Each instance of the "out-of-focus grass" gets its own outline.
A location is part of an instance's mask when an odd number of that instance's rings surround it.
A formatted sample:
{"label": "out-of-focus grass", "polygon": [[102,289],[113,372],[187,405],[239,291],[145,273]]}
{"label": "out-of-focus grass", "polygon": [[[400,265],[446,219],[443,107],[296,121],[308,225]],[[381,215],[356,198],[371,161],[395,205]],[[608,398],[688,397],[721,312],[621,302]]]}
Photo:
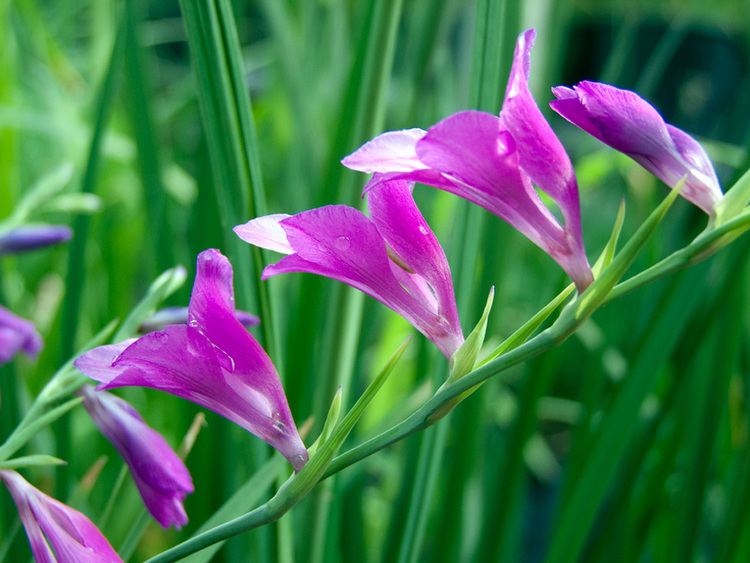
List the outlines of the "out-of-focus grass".
{"label": "out-of-focus grass", "polygon": [[[22,359],[2,369],[2,435],[15,420],[13,394],[21,411],[61,361],[61,352],[73,349],[113,317],[125,317],[156,273],[178,261],[191,269],[197,251],[217,246],[235,259],[240,306],[257,308],[258,267],[248,247],[235,245],[226,225],[245,220],[261,201],[269,213],[298,211],[311,206],[345,202],[357,205],[364,178],[342,168],[337,161],[380,129],[428,126],[449,113],[469,107],[498,110],[516,33],[533,24],[540,32],[532,63],[532,87],[544,109],[551,85],[599,78],[643,92],[674,123],[704,140],[725,185],[746,164],[750,134],[748,7],[737,0],[701,5],[603,3],[424,0],[419,2],[320,0],[183,3],[209,13],[233,5],[239,42],[223,34],[223,48],[243,57],[239,67],[219,69],[228,59],[207,43],[202,64],[186,41],[200,36],[182,18],[178,1],[1,1],[0,6],[0,216],[7,215],[28,187],[68,161],[77,171],[67,190],[95,190],[104,207],[71,245],[0,262],[1,301],[39,324],[47,344],[37,363]],[[473,561],[746,560],[749,485],[748,374],[747,244],[739,244],[706,264],[608,304],[562,347],[513,371],[510,386],[491,381],[433,430],[387,449],[344,472],[292,512],[285,531],[252,532],[227,543],[219,555],[226,560],[277,560],[276,534],[291,538],[281,552],[300,561]],[[349,402],[365,387],[367,377],[410,329],[396,315],[325,280],[304,276],[286,276],[263,283],[273,301],[274,353],[297,421],[324,413],[337,382],[344,381]],[[488,334],[498,339],[508,335],[559,289],[564,279],[549,259],[501,221],[448,195],[418,185],[414,194],[449,254],[466,331],[474,324],[491,284],[497,292]],[[627,201],[626,236],[662,198],[664,187],[635,165],[549,114],[577,166],[587,247],[594,257],[607,239],[621,197]],[[212,413],[188,461],[197,490],[185,503],[192,522],[179,533],[149,525],[134,557],[137,561],[189,536],[258,468],[269,451]],[[70,463],[58,472],[29,471],[30,478],[47,490],[76,485],[102,454],[108,459],[92,488],[74,502],[96,520],[123,465],[80,411],[69,418],[70,431],[41,434],[27,452],[63,453]],[[361,440],[406,411],[410,397],[429,388],[440,361],[420,337],[350,440]],[[156,393],[132,389],[127,396],[176,445],[196,412],[193,405]],[[703,216],[681,200],[639,261],[642,267],[681,245],[702,228]],[[92,174],[89,151],[97,130],[97,108],[118,29],[123,29],[120,74]],[[140,505],[135,489],[128,485],[106,531],[116,547],[124,541]],[[3,492],[0,528],[3,540],[14,526],[16,512]],[[19,533],[5,558],[12,562],[27,556],[26,540]],[[207,107],[211,95],[224,95],[234,87],[236,96]],[[227,106],[237,113],[225,131],[220,123]],[[189,284],[169,302],[186,304]]]}

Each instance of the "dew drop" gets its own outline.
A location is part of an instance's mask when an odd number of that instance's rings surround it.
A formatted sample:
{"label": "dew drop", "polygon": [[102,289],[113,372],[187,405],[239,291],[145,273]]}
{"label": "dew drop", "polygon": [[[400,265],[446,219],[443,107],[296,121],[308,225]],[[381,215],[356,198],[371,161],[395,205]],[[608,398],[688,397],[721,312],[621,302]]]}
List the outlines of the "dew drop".
{"label": "dew drop", "polygon": [[192,327],[195,328],[198,326],[198,321],[195,319],[191,319],[188,324]]}
{"label": "dew drop", "polygon": [[273,411],[271,416],[273,429],[274,428],[278,433],[283,434],[286,428],[284,424],[281,420],[281,414],[277,411]]}
{"label": "dew drop", "polygon": [[428,233],[428,232],[427,228],[423,225],[420,224],[418,228],[419,228],[419,230],[423,235],[427,235]]}
{"label": "dew drop", "polygon": [[335,243],[336,248],[341,251],[347,251],[350,247],[350,241],[349,237],[345,236],[341,236],[336,238]]}

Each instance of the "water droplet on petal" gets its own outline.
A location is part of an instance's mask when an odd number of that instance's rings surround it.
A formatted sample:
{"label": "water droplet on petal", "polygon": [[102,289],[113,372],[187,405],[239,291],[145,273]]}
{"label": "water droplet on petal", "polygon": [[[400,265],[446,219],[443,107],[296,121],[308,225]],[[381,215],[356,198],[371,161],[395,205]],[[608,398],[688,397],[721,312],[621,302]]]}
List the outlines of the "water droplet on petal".
{"label": "water droplet on petal", "polygon": [[420,224],[418,228],[419,228],[419,230],[423,235],[427,235],[428,233],[428,232],[427,228],[423,225]]}
{"label": "water droplet on petal", "polygon": [[194,328],[198,327],[198,321],[195,319],[191,319],[188,324],[192,327]]}
{"label": "water droplet on petal", "polygon": [[336,238],[334,243],[336,248],[341,251],[347,251],[350,247],[350,241],[349,237],[345,236],[340,236]]}
{"label": "water droplet on petal", "polygon": [[281,420],[281,416],[278,411],[274,411],[271,416],[272,420],[272,425],[274,429],[278,432],[283,434],[285,432],[286,428],[284,424]]}

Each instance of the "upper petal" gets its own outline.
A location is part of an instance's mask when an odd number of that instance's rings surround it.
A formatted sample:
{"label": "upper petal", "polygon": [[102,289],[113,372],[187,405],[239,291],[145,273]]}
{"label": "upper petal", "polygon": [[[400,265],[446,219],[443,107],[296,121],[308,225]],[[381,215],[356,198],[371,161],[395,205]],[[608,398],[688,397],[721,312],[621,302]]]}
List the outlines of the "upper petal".
{"label": "upper petal", "polygon": [[[247,331],[236,317],[234,305],[233,272],[230,262],[218,250],[210,249],[200,253],[197,259],[196,275],[189,306],[189,326],[198,329],[215,345],[231,358],[236,369],[253,377],[257,374],[262,374],[258,381],[274,380],[278,382],[276,371],[270,359],[258,342]],[[280,382],[276,391],[280,391]]]}
{"label": "upper petal", "polygon": [[424,164],[420,162],[415,150],[416,144],[426,133],[421,129],[415,128],[406,130],[385,132],[363,145],[353,153],[342,160],[342,164],[351,169],[368,173],[381,172],[403,172],[427,168]]}
{"label": "upper petal", "polygon": [[516,142],[520,166],[540,188],[549,194],[560,206],[566,215],[577,213],[578,201],[578,191],[572,164],[564,148],[539,109],[528,87],[531,51],[535,37],[535,31],[531,29],[519,35],[517,42],[501,115],[503,123]]}
{"label": "upper petal", "polygon": [[[524,174],[520,170],[515,140],[502,128],[501,119],[491,114],[475,111],[465,111],[449,116],[431,128],[417,146],[417,152],[422,160],[451,181],[449,186],[443,185],[439,187],[474,202],[504,219],[548,252],[549,245],[564,245],[564,232],[554,217],[544,205]],[[409,173],[409,179],[423,181],[416,177],[420,172]]]}
{"label": "upper petal", "polygon": [[417,207],[411,193],[411,183],[404,180],[393,180],[384,182],[375,190],[369,192],[368,203],[372,220],[387,243],[408,268],[426,280],[437,298],[438,314],[446,319],[451,328],[450,336],[460,345],[463,338],[457,311],[451,272],[444,250]]}

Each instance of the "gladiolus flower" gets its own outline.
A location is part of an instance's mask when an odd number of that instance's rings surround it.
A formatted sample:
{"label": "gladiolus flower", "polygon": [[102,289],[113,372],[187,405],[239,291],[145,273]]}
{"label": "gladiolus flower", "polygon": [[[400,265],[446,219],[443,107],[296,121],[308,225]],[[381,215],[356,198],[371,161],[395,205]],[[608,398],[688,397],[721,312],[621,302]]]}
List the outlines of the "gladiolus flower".
{"label": "gladiolus flower", "polygon": [[198,256],[197,272],[189,307],[189,321],[187,325],[172,325],[136,339],[93,349],[75,360],[76,367],[88,376],[102,383],[98,388],[107,389],[125,386],[138,386],[154,388],[197,403],[233,421],[279,450],[298,471],[307,462],[308,455],[297,430],[276,370],[267,354],[235,316],[231,264],[218,250],[205,250]]}
{"label": "gladiolus flower", "polygon": [[262,280],[281,273],[304,272],[325,276],[348,284],[378,300],[402,316],[434,343],[448,359],[464,341],[457,312],[450,269],[444,251],[418,209],[412,197],[409,182],[401,180],[386,181],[368,196],[370,219],[358,210],[347,206],[333,205],[305,211],[294,216],[279,214],[259,217],[233,229],[240,238],[251,244],[288,255],[278,262],[264,268]]}
{"label": "gladiolus flower", "polygon": [[146,507],[163,528],[173,525],[178,529],[186,524],[188,520],[182,503],[185,496],[194,490],[191,477],[183,462],[171,448],[160,434],[148,426],[138,411],[125,401],[104,391],[97,391],[91,386],[84,386],[82,390],[84,406],[99,429],[116,448],[128,466]]}
{"label": "gladiolus flower", "polygon": [[[569,157],[539,110],[528,88],[530,53],[535,35],[532,29],[519,35],[502,111],[499,116],[477,111],[463,111],[448,117],[426,131],[420,129],[386,132],[361,147],[341,162],[350,169],[376,174],[365,187],[365,191],[376,191],[385,180],[397,178],[423,183],[452,193],[476,203],[509,223],[555,259],[582,291],[593,279],[583,243],[577,182]],[[564,227],[543,203],[534,188],[534,183],[558,204],[564,218]]]}
{"label": "gladiolus flower", "polygon": [[[189,311],[187,307],[167,307],[156,312],[143,322],[139,328],[139,332],[146,333],[161,329],[170,324],[187,324],[188,321]],[[247,328],[259,325],[261,320],[256,316],[244,311],[235,311],[235,316],[240,323]]]}
{"label": "gladiolus flower", "polygon": [[32,323],[15,315],[0,305],[0,365],[8,362],[20,351],[31,357],[35,357],[41,348],[42,344],[41,338]]}
{"label": "gladiolus flower", "polygon": [[613,148],[628,155],[672,188],[683,178],[688,176],[680,194],[711,216],[714,212],[714,208],[723,195],[711,162],[699,143],[683,131],[665,122],[655,108],[635,93],[601,83],[584,81],[570,88],[561,86],[551,89],[557,100],[550,101],[550,106],[567,120]]}
{"label": "gladiolus flower", "polygon": [[24,226],[12,229],[4,234],[0,235],[0,256],[5,255],[29,251],[37,249],[67,241],[72,237],[72,232],[67,226],[53,225],[44,225],[40,226]]}
{"label": "gladiolus flower", "polygon": [[17,507],[19,515],[28,536],[35,561],[42,563],[105,563],[122,561],[107,540],[91,521],[81,513],[50,497],[34,487],[15,471],[1,470],[0,480],[4,481]]}

